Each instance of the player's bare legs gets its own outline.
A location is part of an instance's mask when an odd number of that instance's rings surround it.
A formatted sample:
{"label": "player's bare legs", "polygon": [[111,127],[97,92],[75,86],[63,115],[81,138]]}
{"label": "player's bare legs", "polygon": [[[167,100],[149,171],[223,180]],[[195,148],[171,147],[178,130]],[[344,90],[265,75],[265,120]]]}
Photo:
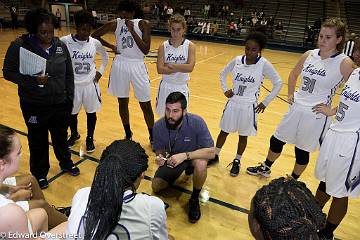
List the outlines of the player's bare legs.
{"label": "player's bare legs", "polygon": [[239,135],[238,147],[237,152],[238,155],[242,156],[246,148],[247,144],[247,138],[249,137],[245,136],[241,136]]}
{"label": "player's bare legs", "polygon": [[154,125],[154,114],[152,109],[151,102],[149,101],[147,102],[139,102],[141,108],[143,112],[144,118],[148,128],[150,138],[150,142],[152,142],[152,129]]}
{"label": "player's bare legs", "polygon": [[271,173],[270,169],[273,163],[278,159],[281,154],[283,147],[286,143],[281,141],[280,140],[273,136],[270,139],[270,146],[265,162],[264,162],[257,166],[247,168],[247,173],[251,175],[261,175],[266,177],[270,177],[270,173]]}
{"label": "player's bare legs", "polygon": [[223,146],[229,133],[227,133],[221,130],[217,138],[216,144],[216,148],[217,148],[221,149]]}
{"label": "player's bare legs", "polygon": [[234,177],[238,175],[240,171],[241,162],[240,164],[240,162],[243,154],[246,148],[247,144],[247,136],[243,136],[239,135],[238,146],[236,155],[232,163],[232,167],[230,170],[230,175]]}
{"label": "player's bare legs", "polygon": [[273,152],[270,148],[268,151],[267,159],[271,162],[273,163],[280,157],[281,153],[282,152],[278,153]]}
{"label": "player's bare legs", "polygon": [[307,164],[303,165],[301,165],[297,163],[295,163],[293,171],[293,173],[299,176],[303,173],[307,166]]}
{"label": "player's bare legs", "polygon": [[315,198],[318,203],[318,205],[322,208],[324,207],[327,202],[328,202],[331,197],[331,196],[326,193],[326,186],[325,182],[320,182],[319,187],[317,189],[316,193]]}
{"label": "player's bare legs", "polygon": [[336,229],[339,225],[345,216],[347,212],[348,206],[348,197],[344,197],[340,198],[333,197],[329,211],[326,223],[325,228],[319,232],[319,236],[323,239],[333,239],[334,234],[333,234]]}
{"label": "player's bare legs", "polygon": [[119,108],[119,112],[123,125],[129,125],[129,110],[128,108],[129,98],[118,98]]}
{"label": "player's bare legs", "polygon": [[130,129],[129,112],[128,106],[129,102],[129,98],[118,98],[119,108],[119,112],[122,123],[123,124],[126,136],[126,139],[131,139],[132,135],[131,128]]}
{"label": "player's bare legs", "polygon": [[215,156],[214,158],[209,160],[207,165],[210,166],[211,166],[218,163],[219,161],[219,156],[221,149],[223,146],[226,140],[229,133],[225,132],[221,130],[217,138],[215,152]]}
{"label": "player's bare legs", "polygon": [[45,199],[44,195],[35,177],[29,174],[24,175],[16,176],[16,182],[17,186],[28,186],[30,183],[32,194],[32,199]]}
{"label": "player's bare legs", "polygon": [[333,197],[333,198],[329,211],[327,221],[333,224],[339,225],[342,220],[346,214],[347,213],[348,203],[348,197],[339,198]]}
{"label": "player's bare legs", "polygon": [[16,176],[16,182],[18,186],[30,186],[32,194],[32,198],[28,201],[30,209],[43,208],[46,212],[48,216],[48,220],[49,228],[52,228],[58,225],[63,222],[67,221],[67,217],[49,205],[49,204],[45,199],[44,195],[35,177],[31,175],[22,175],[20,176]]}

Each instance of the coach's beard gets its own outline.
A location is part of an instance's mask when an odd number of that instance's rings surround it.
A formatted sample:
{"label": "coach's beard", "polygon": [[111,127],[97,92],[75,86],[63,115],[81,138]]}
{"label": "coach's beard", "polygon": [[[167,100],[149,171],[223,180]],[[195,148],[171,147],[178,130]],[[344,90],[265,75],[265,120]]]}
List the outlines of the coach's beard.
{"label": "coach's beard", "polygon": [[[173,120],[174,119],[169,118],[165,117],[165,119],[166,125],[169,130],[176,130],[181,123],[182,123],[183,119],[183,114],[177,121]],[[173,121],[174,121],[174,123],[170,123],[169,120],[170,119]]]}

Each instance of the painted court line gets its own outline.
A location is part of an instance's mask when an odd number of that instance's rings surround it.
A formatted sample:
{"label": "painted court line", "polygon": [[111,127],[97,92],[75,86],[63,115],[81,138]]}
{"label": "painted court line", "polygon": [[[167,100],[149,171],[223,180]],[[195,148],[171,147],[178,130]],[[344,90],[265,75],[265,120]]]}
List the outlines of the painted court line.
{"label": "painted court line", "polygon": [[215,58],[224,54],[226,54],[224,52],[222,53],[220,53],[211,57],[201,60],[195,63],[195,65],[200,64],[206,62],[211,59]]}
{"label": "painted court line", "polygon": [[[62,171],[60,172],[54,176],[49,179],[48,182],[50,183],[54,181],[58,178],[66,173],[67,172]],[[75,163],[73,164],[76,166],[80,165],[80,164],[86,160],[88,159],[85,158],[83,158],[81,159]]]}

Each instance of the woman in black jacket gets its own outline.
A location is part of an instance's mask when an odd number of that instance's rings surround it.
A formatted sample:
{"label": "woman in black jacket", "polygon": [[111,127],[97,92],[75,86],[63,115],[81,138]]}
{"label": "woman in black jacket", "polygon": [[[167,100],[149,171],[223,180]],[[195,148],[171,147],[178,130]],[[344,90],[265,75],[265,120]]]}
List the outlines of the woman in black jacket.
{"label": "woman in black jacket", "polygon": [[[46,10],[41,8],[37,8],[29,11],[25,17],[25,23],[28,33],[21,36],[11,43],[6,54],[3,67],[3,72],[4,78],[18,85],[18,92],[20,99],[20,105],[24,119],[28,129],[28,140],[30,152],[30,171],[37,179],[41,188],[45,188],[48,186],[47,175],[50,167],[49,162],[49,154],[48,131],[50,131],[54,152],[59,162],[60,168],[64,171],[74,176],[79,175],[80,171],[72,162],[67,143],[67,129],[73,100],[74,90],[74,78],[70,55],[66,46],[56,37],[54,37],[54,30],[55,16],[50,13]],[[46,59],[46,71],[32,75],[22,74],[19,69],[20,63],[20,48],[23,48],[41,57]]]}

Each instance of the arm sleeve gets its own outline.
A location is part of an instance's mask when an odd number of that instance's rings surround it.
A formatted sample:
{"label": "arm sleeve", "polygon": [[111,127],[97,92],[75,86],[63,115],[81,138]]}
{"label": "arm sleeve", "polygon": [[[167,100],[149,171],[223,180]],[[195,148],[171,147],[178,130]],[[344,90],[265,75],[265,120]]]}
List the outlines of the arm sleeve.
{"label": "arm sleeve", "polygon": [[196,125],[197,137],[197,144],[199,148],[209,148],[214,146],[214,142],[206,124],[204,120],[200,117],[197,118],[199,118]]}
{"label": "arm sleeve", "polygon": [[102,76],[108,63],[108,55],[105,49],[102,45],[99,40],[95,39],[95,44],[96,50],[100,55],[102,62],[102,63],[98,71],[99,72],[100,72]]}
{"label": "arm sleeve", "polygon": [[235,57],[232,61],[227,64],[220,74],[220,78],[221,86],[223,90],[223,92],[226,92],[228,89],[226,83],[226,78],[228,73],[234,68],[236,60],[236,58]]}
{"label": "arm sleeve", "polygon": [[20,86],[27,87],[35,86],[38,84],[36,78],[36,77],[28,75],[24,75],[19,72],[19,60],[20,46],[14,42],[12,42],[7,51],[5,57],[3,67],[3,75],[5,79],[10,81]]}
{"label": "arm sleeve", "polygon": [[154,199],[152,200],[153,202],[151,210],[151,220],[150,227],[152,235],[152,239],[155,240],[168,240],[168,234],[166,222],[166,214],[164,205],[163,201],[157,198],[158,197],[153,197]]}
{"label": "arm sleeve", "polygon": [[66,80],[66,85],[67,97],[70,102],[73,103],[74,93],[74,76],[72,64],[72,60],[70,55],[68,49],[65,44],[62,44],[66,57],[66,73],[65,78],[66,76],[65,82]]}
{"label": "arm sleeve", "polygon": [[269,78],[273,85],[272,90],[270,93],[262,102],[265,106],[268,106],[271,101],[278,95],[281,89],[283,83],[280,76],[279,75],[273,66],[270,62],[266,61],[264,66],[263,73],[266,78]]}

